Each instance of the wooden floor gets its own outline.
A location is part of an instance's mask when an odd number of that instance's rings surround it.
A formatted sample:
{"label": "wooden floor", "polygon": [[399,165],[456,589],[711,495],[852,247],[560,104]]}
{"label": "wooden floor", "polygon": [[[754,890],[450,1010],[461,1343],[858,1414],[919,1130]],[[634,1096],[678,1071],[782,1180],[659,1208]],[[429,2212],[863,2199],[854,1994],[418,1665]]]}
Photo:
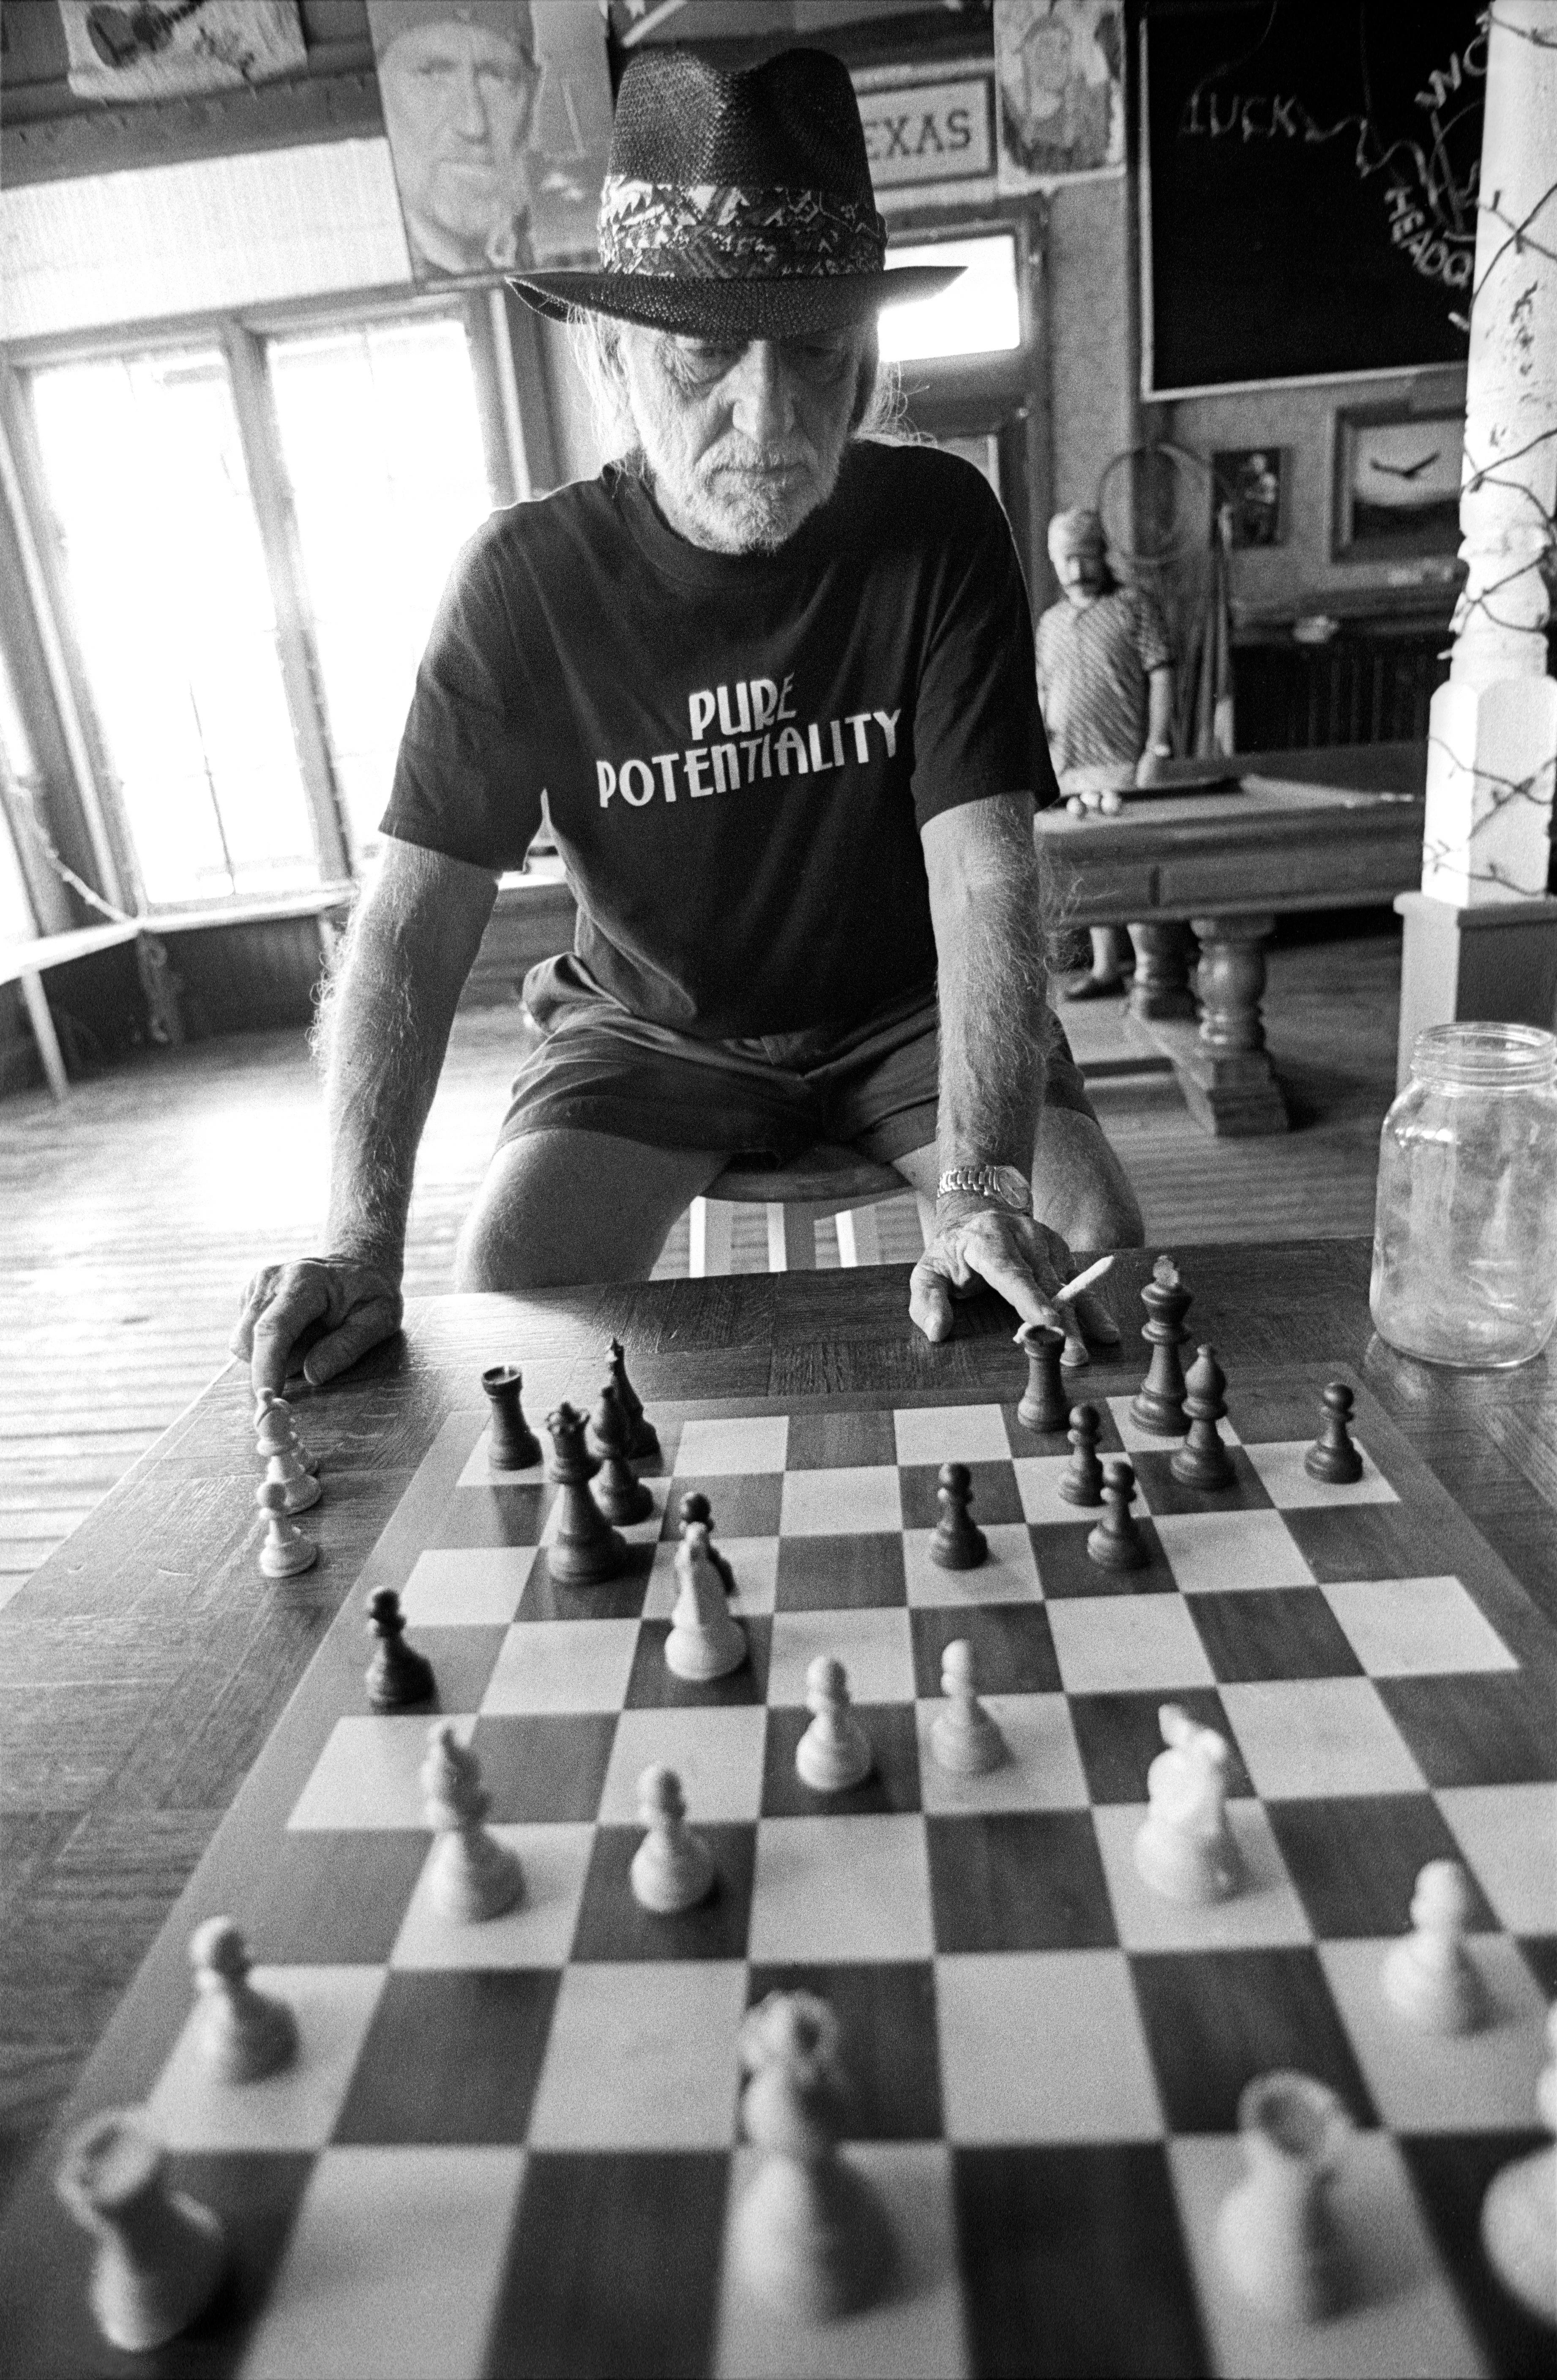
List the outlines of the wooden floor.
{"label": "wooden floor", "polygon": [[[299,1033],[154,1050],[78,1090],[63,1110],[41,1091],[0,1102],[0,1601],[4,1601],[219,1369],[241,1284],[254,1263],[309,1252],[322,1214],[325,1150],[316,1083]],[[1171,1077],[1101,1074],[1091,1081],[1096,1107],[1137,1186],[1151,1243],[1344,1236],[1371,1228],[1379,1125],[1393,1093],[1399,943],[1392,930],[1369,919],[1370,931],[1286,943],[1272,953],[1268,1019],[1272,1050],[1298,1126],[1288,1138],[1214,1143],[1189,1120]],[[448,1288],[454,1236],[492,1146],[511,1071],[512,1013],[492,1008],[461,1014],[422,1150],[409,1241],[407,1292],[432,1294]],[[1065,1011],[1083,1064],[1119,1065],[1130,1055],[1116,1002]],[[919,1251],[915,1205],[907,1196],[882,1210],[882,1258],[906,1262]],[[763,1217],[737,1209],[736,1269],[764,1268]],[[686,1273],[688,1232],[683,1220],[656,1269],[663,1276]],[[819,1252],[822,1263],[838,1261],[830,1225]]]}

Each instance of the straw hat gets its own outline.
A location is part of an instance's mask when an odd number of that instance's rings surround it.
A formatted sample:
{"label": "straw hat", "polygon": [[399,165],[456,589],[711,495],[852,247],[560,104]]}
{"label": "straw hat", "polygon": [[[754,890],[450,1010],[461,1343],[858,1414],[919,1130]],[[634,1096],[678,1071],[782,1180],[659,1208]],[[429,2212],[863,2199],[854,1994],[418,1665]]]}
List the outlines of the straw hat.
{"label": "straw hat", "polygon": [[846,67],[829,52],[793,48],[743,71],[725,72],[691,52],[668,47],[639,52],[621,79],[599,223],[600,269],[542,271],[512,277],[512,286],[535,310],[557,319],[578,308],[700,337],[777,338],[843,327],[891,303],[935,295],[957,277],[955,268],[885,266],[886,225],[876,210],[858,107]]}

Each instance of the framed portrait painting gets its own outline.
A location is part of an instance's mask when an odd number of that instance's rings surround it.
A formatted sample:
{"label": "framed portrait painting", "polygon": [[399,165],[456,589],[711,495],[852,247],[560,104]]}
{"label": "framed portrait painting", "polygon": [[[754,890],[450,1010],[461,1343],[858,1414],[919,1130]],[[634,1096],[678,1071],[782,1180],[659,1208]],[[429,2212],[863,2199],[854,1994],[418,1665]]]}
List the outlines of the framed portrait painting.
{"label": "framed portrait painting", "polygon": [[1278,446],[1217,450],[1212,456],[1213,504],[1228,515],[1229,544],[1234,551],[1279,545],[1284,541],[1286,493],[1289,473],[1287,450]]}
{"label": "framed portrait painting", "polygon": [[594,261],[596,219],[611,128],[611,99],[603,22],[594,0],[367,0],[381,96],[412,269],[417,280],[487,279],[531,267]]}

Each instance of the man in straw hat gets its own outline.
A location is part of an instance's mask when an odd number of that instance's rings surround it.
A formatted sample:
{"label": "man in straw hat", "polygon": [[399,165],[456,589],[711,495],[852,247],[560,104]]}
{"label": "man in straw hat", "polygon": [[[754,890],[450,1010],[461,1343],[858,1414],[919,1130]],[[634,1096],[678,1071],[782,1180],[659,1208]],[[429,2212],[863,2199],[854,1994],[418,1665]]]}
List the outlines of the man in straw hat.
{"label": "man in straw hat", "polygon": [[[1035,1320],[1084,1252],[1139,1240],[1140,1216],[1047,1007],[1042,889],[1031,831],[1033,801],[1055,795],[1036,699],[1029,612],[1007,522],[979,473],[950,455],[870,440],[880,307],[945,285],[939,269],[889,270],[849,76],[831,55],[794,50],[736,74],[664,49],[638,55],[623,78],[602,206],[599,270],[526,273],[513,285],[540,311],[584,320],[605,394],[626,425],[626,453],[594,480],[493,516],[456,561],[420,673],[396,767],[381,870],[359,905],[325,1028],[333,1166],[328,1255],[255,1275],[234,1343],[262,1386],[279,1386],[304,1337],[309,1378],[324,1380],[395,1329],[412,1166],[457,1001],[505,869],[548,818],[578,902],[576,950],[530,970],[524,994],[537,1031],[456,1256],[461,1287],[502,1290],[647,1276],[675,1220],[736,1151],[792,1155],[821,1138],[855,1145],[936,1199],[937,1234],[914,1273],[909,1313],[932,1339],[950,1332],[954,1296],[987,1282]],[[1104,1310],[1081,1318],[1116,1338]]]}

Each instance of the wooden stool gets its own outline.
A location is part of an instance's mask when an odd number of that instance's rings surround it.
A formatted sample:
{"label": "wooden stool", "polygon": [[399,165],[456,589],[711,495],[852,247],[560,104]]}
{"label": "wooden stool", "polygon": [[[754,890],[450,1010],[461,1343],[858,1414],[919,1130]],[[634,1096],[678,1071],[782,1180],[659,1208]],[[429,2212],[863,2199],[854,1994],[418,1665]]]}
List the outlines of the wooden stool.
{"label": "wooden stool", "polygon": [[[816,1269],[815,1226],[828,1216],[835,1217],[841,1266],[848,1267],[881,1262],[878,1223],[872,1208],[908,1187],[898,1172],[841,1147],[820,1143],[782,1166],[764,1157],[736,1158],[691,1206],[689,1216],[689,1273],[695,1279],[730,1271],[735,1206],[766,1206],[770,1271]],[[927,1244],[933,1227],[933,1203],[918,1199],[921,1232]]]}

